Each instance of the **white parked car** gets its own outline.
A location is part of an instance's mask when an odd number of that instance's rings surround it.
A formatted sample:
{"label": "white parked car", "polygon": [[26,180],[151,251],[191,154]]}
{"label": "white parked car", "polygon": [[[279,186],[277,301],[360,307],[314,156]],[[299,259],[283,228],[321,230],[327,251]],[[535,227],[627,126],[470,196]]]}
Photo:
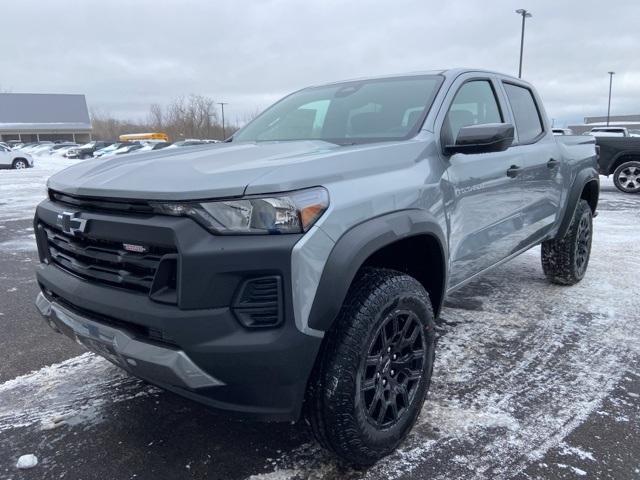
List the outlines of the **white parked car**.
{"label": "white parked car", "polygon": [[18,151],[14,151],[4,146],[0,146],[0,168],[5,168],[22,169],[26,168],[33,167],[33,160],[30,154],[24,152]]}
{"label": "white parked car", "polygon": [[588,132],[584,134],[599,137],[627,137],[632,136],[627,128],[623,127],[594,127]]}

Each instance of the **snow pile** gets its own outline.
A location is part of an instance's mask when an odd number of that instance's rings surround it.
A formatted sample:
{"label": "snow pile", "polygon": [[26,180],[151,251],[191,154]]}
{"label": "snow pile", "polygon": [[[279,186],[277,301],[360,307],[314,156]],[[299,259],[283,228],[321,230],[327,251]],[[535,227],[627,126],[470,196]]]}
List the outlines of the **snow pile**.
{"label": "snow pile", "polygon": [[34,467],[38,464],[38,460],[36,456],[32,454],[27,454],[19,457],[16,467],[19,469],[29,469]]}

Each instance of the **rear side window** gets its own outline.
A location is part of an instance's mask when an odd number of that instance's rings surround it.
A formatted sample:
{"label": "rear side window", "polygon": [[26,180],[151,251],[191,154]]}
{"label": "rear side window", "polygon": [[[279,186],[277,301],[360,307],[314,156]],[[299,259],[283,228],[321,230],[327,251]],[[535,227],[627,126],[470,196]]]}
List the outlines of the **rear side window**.
{"label": "rear side window", "polygon": [[539,112],[532,93],[529,89],[508,83],[504,83],[505,90],[513,112],[520,143],[528,143],[532,141],[543,132],[543,128]]}

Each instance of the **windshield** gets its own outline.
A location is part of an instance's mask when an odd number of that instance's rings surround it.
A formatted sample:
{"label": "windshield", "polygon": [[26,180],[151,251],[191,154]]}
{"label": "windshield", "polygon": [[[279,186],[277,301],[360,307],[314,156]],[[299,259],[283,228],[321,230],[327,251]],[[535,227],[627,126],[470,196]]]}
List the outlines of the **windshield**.
{"label": "windshield", "polygon": [[341,144],[363,143],[373,141],[396,140],[408,138],[416,133],[429,108],[442,81],[442,77],[437,75],[417,76],[364,80],[308,88],[289,95],[268,109],[232,137],[234,142],[282,141],[316,139]]}

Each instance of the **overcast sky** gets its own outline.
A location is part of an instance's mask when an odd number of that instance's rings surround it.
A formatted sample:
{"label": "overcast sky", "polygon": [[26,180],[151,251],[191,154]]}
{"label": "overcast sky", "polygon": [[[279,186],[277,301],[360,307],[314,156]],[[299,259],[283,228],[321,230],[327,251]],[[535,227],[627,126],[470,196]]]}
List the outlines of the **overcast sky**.
{"label": "overcast sky", "polygon": [[288,92],[311,84],[362,76],[466,66],[517,74],[521,20],[513,11],[519,7],[531,10],[534,16],[527,21],[523,77],[535,84],[543,97],[549,116],[556,119],[556,125],[580,120],[585,115],[606,114],[609,70],[615,70],[612,114],[640,113],[640,0],[484,0],[383,0],[274,0],[247,1],[200,0],[182,1],[94,0],[2,0],[0,36],[0,88],[14,92],[85,93],[90,107],[121,118],[134,119],[145,117],[151,103],[167,104],[175,96],[197,93],[230,103],[226,109],[231,120],[245,118],[248,112],[264,108]]}

